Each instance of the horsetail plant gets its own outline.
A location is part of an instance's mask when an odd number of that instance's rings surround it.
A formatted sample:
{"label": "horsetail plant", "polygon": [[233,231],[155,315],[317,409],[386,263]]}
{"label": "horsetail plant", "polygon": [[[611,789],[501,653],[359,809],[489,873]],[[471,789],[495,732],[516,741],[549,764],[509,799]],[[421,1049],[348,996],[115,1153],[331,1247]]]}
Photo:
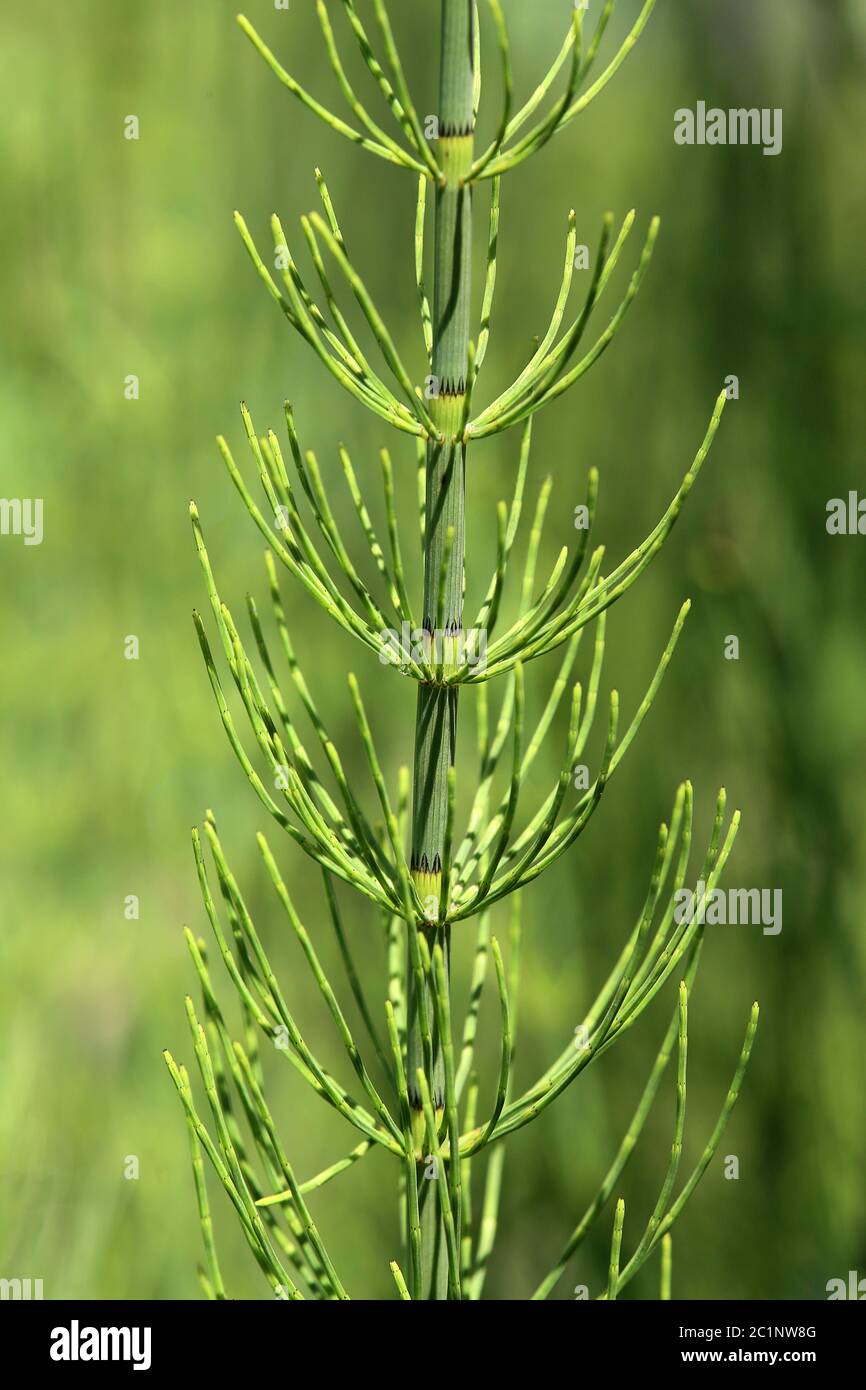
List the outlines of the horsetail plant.
{"label": "horsetail plant", "polygon": [[[380,456],[387,535],[381,543],[348,453],[339,460],[378,583],[374,593],[351,557],[315,453],[302,449],[291,404],[284,405],[288,455],[273,430],[261,435],[242,406],[243,429],[265,500],[257,503],[226,439],[217,440],[228,472],[264,541],[270,600],[289,685],[283,686],[255,600],[247,600],[256,661],[216,586],[196,506],[191,508],[193,530],[222,655],[257,749],[252,754],[241,736],[201,618],[194,621],[220,718],[245,776],[274,821],[322,870],[325,900],[366,1044],[361,1047],[291,897],[275,849],[258,835],[264,870],[305,958],[354,1075],[352,1095],[311,1050],[295,1020],[232,870],[210,811],[192,839],[198,878],[216,949],[239,998],[243,1037],[234,1038],[217,994],[204,941],[186,932],[203,999],[186,1009],[206,1107],[196,1100],[186,1069],[165,1056],[186,1115],[205,1254],[200,1280],[208,1298],[225,1298],[205,1178],[205,1157],[232,1205],[252,1254],[276,1297],[348,1298],[312,1212],[319,1190],[378,1148],[392,1154],[400,1193],[404,1248],[389,1266],[400,1299],[480,1299],[495,1237],[507,1137],[536,1119],[634,1023],[671,978],[679,982],[676,1006],[631,1124],[597,1192],[532,1298],[547,1299],[616,1190],[676,1049],[676,1110],[670,1160],[655,1207],[635,1239],[616,1200],[607,1282],[598,1297],[616,1299],[658,1248],[660,1297],[671,1297],[671,1228],[712,1160],[742,1085],[758,1020],[754,1006],[730,1089],[699,1162],[676,1194],[685,1128],[688,1007],[704,936],[700,909],[684,921],[674,910],[692,858],[693,792],[688,781],[677,789],[669,821],[661,825],[645,902],[610,974],[574,1036],[537,1081],[518,1084],[513,1067],[518,1003],[521,891],[578,841],[654,701],[689,609],[684,603],[644,698],[629,716],[610,692],[603,752],[592,782],[571,806],[572,769],[584,754],[599,708],[607,613],[651,563],[669,535],[714,439],[727,397],[720,394],[696,457],[653,531],[612,569],[589,543],[599,481],[590,469],[580,543],[561,552],[543,584],[535,576],[550,483],[538,495],[511,623],[501,617],[520,524],[535,416],[588,372],[618,334],[648,268],[659,226],[653,218],[623,297],[589,348],[583,344],[636,221],[604,219],[585,301],[566,324],[576,246],[575,214],[568,218],[562,279],[548,327],[514,383],[481,407],[478,390],[494,313],[502,179],[566,128],[607,87],[645,27],[656,0],[646,0],[622,46],[595,76],[614,0],[607,0],[587,42],[582,5],[562,2],[570,20],[559,52],[528,100],[515,111],[510,46],[500,0],[488,0],[502,83],[501,113],[492,143],[477,149],[474,136],[481,95],[481,28],[475,0],[442,0],[438,114],[423,120],[410,94],[385,0],[372,0],[373,31],[365,26],[353,0],[315,1],[324,44],[350,118],[334,114],[289,74],[243,15],[239,25],[283,85],[335,132],[417,179],[414,270],[426,364],[423,383],[415,381],[354,263],[325,178],[315,171],[322,209],[300,220],[315,282],[302,271],[278,216],[272,218],[273,257],[262,252],[240,213],[235,220],[252,264],[284,316],[341,386],[384,422],[415,439],[424,592],[416,608],[406,576],[391,453]],[[350,674],[348,692],[378,810],[365,810],[301,670],[288,628],[279,575],[285,569],[341,628],[418,689],[414,754],[395,791],[382,771],[359,681]],[[354,1132],[355,1147],[324,1170],[303,1180],[295,1172],[265,1097],[261,1033]],[[472,626],[465,624],[465,473],[469,446],[519,426],[519,453],[511,502],[497,508],[497,562]],[[345,929],[335,879],[351,886],[377,907],[388,962],[380,999],[368,1002],[355,961],[354,934]],[[465,827],[457,825],[457,724],[461,687],[476,687],[479,770]],[[492,1104],[481,1095],[473,1060],[481,1005],[492,964],[499,1005],[501,1067]],[[539,805],[524,810],[527,776],[560,711],[570,701],[562,774]],[[343,65],[331,17],[339,9],[394,125],[390,134],[359,99]],[[721,791],[699,875],[704,896],[713,892],[729,856],[739,824]],[[489,185],[489,236],[479,326],[473,335],[472,221],[481,184]],[[524,686],[529,663],[558,650],[560,666],[535,730],[526,727]],[[466,946],[460,923],[477,920],[470,994],[460,1027],[450,989],[451,951]],[[356,300],[370,345],[359,342],[337,300],[337,284]],[[507,963],[491,929],[493,906],[509,896]],[[594,631],[587,687],[570,681],[584,633]],[[500,676],[503,693],[495,723],[489,715],[488,683]],[[310,752],[290,707],[296,704],[310,726]],[[432,303],[427,294],[429,223],[432,227]],[[478,1205],[476,1158],[487,1163]]]}

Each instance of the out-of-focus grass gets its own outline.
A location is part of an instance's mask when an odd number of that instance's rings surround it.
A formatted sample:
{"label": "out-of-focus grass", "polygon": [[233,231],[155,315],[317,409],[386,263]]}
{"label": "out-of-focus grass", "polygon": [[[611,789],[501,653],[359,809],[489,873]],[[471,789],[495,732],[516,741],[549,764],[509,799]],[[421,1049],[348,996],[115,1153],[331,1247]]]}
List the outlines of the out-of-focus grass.
{"label": "out-of-focus grass", "polygon": [[[304,440],[331,470],[344,439],[372,490],[382,430],[327,382],[260,292],[230,222],[236,205],[260,231],[275,207],[287,228],[315,202],[314,164],[323,166],[357,260],[415,363],[419,358],[412,285],[412,181],[351,150],[290,102],[243,40],[224,1],[31,4],[9,5],[0,63],[3,495],[44,497],[44,545],[0,540],[2,835],[0,1274],[44,1278],[46,1296],[191,1297],[198,1250],[184,1128],[159,1052],[189,1056],[181,996],[193,983],[179,928],[204,930],[188,843],[189,826],[213,805],[240,878],[273,938],[277,919],[263,886],[252,835],[263,820],[222,739],[188,617],[203,597],[187,520],[187,499],[197,497],[222,590],[237,610],[247,589],[263,593],[261,546],[220,468],[212,438],[220,430],[240,445],[239,398],[274,426],[290,393]],[[652,525],[691,458],[723,376],[736,371],[742,383],[710,462],[662,559],[611,618],[609,675],[630,708],[649,676],[683,596],[693,595],[693,614],[651,719],[577,851],[526,895],[527,938],[518,1069],[527,1083],[564,1044],[637,914],[658,823],[681,776],[693,777],[702,829],[721,781],[745,816],[728,883],[784,889],[784,931],[721,927],[710,937],[691,1014],[689,1151],[696,1156],[720,1106],[752,998],[764,1007],[751,1075],[723,1149],[741,1159],[737,1183],[711,1168],[675,1239],[675,1293],[681,1296],[821,1297],[827,1279],[865,1265],[863,954],[863,539],[826,536],[824,504],[860,484],[864,312],[856,192],[860,181],[864,28],[857,4],[693,0],[660,9],[614,86],[569,132],[504,186],[500,282],[487,384],[505,383],[550,312],[568,207],[591,243],[605,207],[664,218],[653,269],[618,346],[537,428],[532,480],[557,479],[544,553],[549,561],[564,542],[591,462],[603,470],[598,532],[618,558]],[[613,1153],[665,1024],[657,1010],[535,1126],[514,1139],[491,1296],[523,1296],[554,1257]],[[375,697],[391,774],[411,746],[412,688],[372,667],[296,594],[290,622],[320,699],[362,777],[344,690],[349,665]],[[320,1197],[317,1211],[353,1292],[385,1296],[398,1233],[386,1161],[373,1156]],[[674,146],[673,111],[696,102],[784,107],[784,153]],[[470,586],[490,569],[494,501],[510,492],[517,442],[507,437],[472,451]],[[342,1125],[287,1082],[277,1090],[287,1143],[302,1174],[334,1159],[347,1145]],[[311,6],[280,12],[259,0],[250,13],[315,91],[331,90]],[[555,48],[568,5],[506,4],[524,92]],[[628,1212],[649,1210],[665,1163],[674,1102],[665,1092],[624,1188]],[[398,25],[423,108],[435,101],[424,6],[399,6]],[[289,944],[274,943],[302,1023],[327,1058],[338,1053]],[[296,901],[317,938],[328,930],[318,879],[289,847],[283,858]],[[227,1279],[236,1297],[262,1290],[220,1202]],[[343,900],[370,981],[380,966],[378,934],[363,904]],[[580,1281],[600,1283],[602,1243],[587,1246]],[[406,498],[413,487],[410,447],[396,444]],[[459,982],[472,956],[469,933],[455,947]],[[740,636],[740,662],[723,660],[723,638]],[[140,117],[140,141],[123,140],[125,115]],[[140,376],[140,400],[123,399],[126,374]],[[123,660],[124,636],[135,633],[141,659]],[[126,895],[139,895],[140,919],[124,919]],[[139,1159],[139,1180],[124,1178],[128,1155]],[[472,694],[464,702],[468,770]]]}

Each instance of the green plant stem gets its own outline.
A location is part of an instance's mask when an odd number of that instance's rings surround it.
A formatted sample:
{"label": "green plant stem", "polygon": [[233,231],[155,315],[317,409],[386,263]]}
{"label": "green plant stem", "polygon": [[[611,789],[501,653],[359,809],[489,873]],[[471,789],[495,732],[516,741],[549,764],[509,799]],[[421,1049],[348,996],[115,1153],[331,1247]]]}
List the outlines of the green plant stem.
{"label": "green plant stem", "polygon": [[[423,626],[432,643],[432,666],[444,677],[458,668],[463,618],[465,450],[462,441],[469,360],[472,212],[470,187],[464,182],[472,164],[474,148],[472,0],[442,0],[438,159],[443,175],[435,191],[432,386],[430,409],[439,436],[428,440],[426,456]],[[411,866],[415,885],[431,919],[438,918],[443,863],[448,855],[449,770],[455,761],[458,689],[433,682],[419,685],[415,734]],[[417,973],[412,964],[415,952],[409,949],[407,1074],[416,1146],[424,1148],[424,1114],[416,1079],[419,1067],[424,1067],[424,1020],[436,1020],[434,982],[424,983],[419,998]],[[429,1199],[422,1205],[422,1298],[447,1298],[447,1265],[439,1204]],[[444,1064],[442,1044],[434,1029],[432,1067],[428,1072],[435,1123],[440,1124],[444,1105]],[[445,963],[445,985],[448,989],[448,926],[423,927],[429,948],[441,944]]]}

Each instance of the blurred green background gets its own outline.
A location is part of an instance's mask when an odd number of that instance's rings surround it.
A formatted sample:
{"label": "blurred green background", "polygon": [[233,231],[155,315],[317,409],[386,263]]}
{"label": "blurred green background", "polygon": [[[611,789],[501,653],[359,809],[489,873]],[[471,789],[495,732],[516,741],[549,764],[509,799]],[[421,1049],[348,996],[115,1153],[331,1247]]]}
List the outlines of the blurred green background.
{"label": "blurred green background", "polygon": [[[239,614],[246,590],[265,596],[260,540],[221,467],[212,436],[223,431],[243,458],[238,400],[248,400],[259,429],[279,424],[282,397],[292,396],[304,445],[315,448],[350,523],[335,447],[345,439],[367,489],[378,498],[377,448],[391,444],[407,518],[414,488],[413,451],[337,389],[266,298],[231,223],[238,206],[263,245],[274,208],[303,248],[297,216],[315,205],[314,165],[322,165],[355,257],[416,373],[423,371],[412,281],[414,179],[348,146],[290,99],[238,31],[229,0],[85,0],[74,6],[15,0],[6,7],[0,66],[3,495],[44,497],[44,544],[1,539],[2,930],[0,939],[0,1276],[43,1278],[46,1297],[195,1298],[199,1245],[184,1123],[159,1051],[192,1060],[182,1001],[194,978],[180,928],[205,932],[188,835],[209,805],[312,1045],[339,1071],[339,1049],[265,888],[253,836],[265,818],[222,736],[189,616],[205,600],[186,509],[196,497],[222,593]],[[563,1047],[613,961],[641,905],[657,830],[681,777],[693,778],[700,839],[722,782],[745,820],[725,882],[784,890],[784,928],[775,938],[748,926],[711,929],[691,1010],[686,1167],[696,1160],[722,1104],[753,998],[764,1009],[750,1076],[721,1151],[740,1157],[740,1180],[727,1182],[719,1154],[676,1230],[673,1287],[676,1297],[823,1298],[827,1279],[866,1269],[864,974],[864,538],[826,535],[825,504],[862,482],[865,281],[862,274],[865,12],[861,0],[662,0],[637,51],[589,111],[504,184],[499,288],[482,396],[486,402],[522,365],[531,335],[544,329],[558,283],[567,210],[576,208],[579,238],[594,247],[603,211],[663,217],[654,264],[615,348],[537,424],[530,482],[556,477],[542,560],[574,541],[571,519],[593,462],[602,470],[598,533],[617,560],[652,527],[689,464],[726,374],[741,380],[707,467],[660,559],[611,616],[606,677],[634,709],[686,595],[694,607],[657,704],[584,839],[528,893],[517,1081],[527,1085]],[[611,1160],[657,1049],[674,996],[666,999],[511,1145],[491,1298],[526,1297],[550,1265]],[[370,699],[389,777],[410,752],[414,695],[288,586],[291,626],[311,684],[364,786],[345,685],[350,666]],[[391,1297],[387,1261],[398,1253],[394,1170],[376,1154],[320,1194],[314,1210],[353,1294]],[[675,146],[672,113],[696,103],[784,108],[784,151]],[[495,500],[511,494],[518,440],[507,434],[470,454],[469,606],[491,572]],[[272,1069],[272,1097],[299,1173],[312,1173],[350,1148],[343,1125],[283,1068]],[[287,65],[316,93],[339,105],[311,4],[250,0],[248,14]],[[520,95],[526,95],[557,49],[570,8],[566,0],[506,0]],[[670,1073],[627,1177],[626,1249],[653,1205],[669,1152],[674,1099]],[[391,5],[421,111],[436,102],[430,5]],[[287,842],[280,857],[302,916],[338,975],[319,876]],[[226,1277],[234,1297],[266,1293],[220,1192],[213,1193]],[[381,946],[374,913],[345,893],[340,900],[371,990],[381,998]],[[557,1291],[601,1283],[611,1211]],[[461,778],[472,779],[472,692],[463,699]],[[473,949],[470,926],[454,942],[459,1000]],[[489,46],[485,130],[498,116],[498,72]],[[531,669],[530,714],[540,708],[555,666]],[[637,0],[620,0],[605,52],[634,20]],[[560,738],[552,739],[536,785],[556,777]],[[652,1298],[658,1271],[647,1268],[629,1293]],[[496,1033],[495,1000],[482,1013],[487,1045]],[[740,661],[723,659],[726,635],[739,636]],[[128,114],[140,118],[140,140],[122,138]],[[140,376],[140,399],[124,399],[126,375]],[[124,660],[126,635],[139,637],[140,660]],[[140,897],[140,920],[123,916],[128,894]],[[139,1180],[124,1178],[127,1155],[139,1158]]]}

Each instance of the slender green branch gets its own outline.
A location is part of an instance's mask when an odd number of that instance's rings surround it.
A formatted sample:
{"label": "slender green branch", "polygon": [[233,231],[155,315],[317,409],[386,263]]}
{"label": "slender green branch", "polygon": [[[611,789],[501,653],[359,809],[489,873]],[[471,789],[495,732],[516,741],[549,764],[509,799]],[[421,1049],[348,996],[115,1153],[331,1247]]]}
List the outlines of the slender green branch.
{"label": "slender green branch", "polygon": [[608,1281],[608,1298],[612,1300],[616,1299],[619,1279],[620,1253],[625,1210],[624,1200],[620,1198],[617,1203],[611,1245]]}

